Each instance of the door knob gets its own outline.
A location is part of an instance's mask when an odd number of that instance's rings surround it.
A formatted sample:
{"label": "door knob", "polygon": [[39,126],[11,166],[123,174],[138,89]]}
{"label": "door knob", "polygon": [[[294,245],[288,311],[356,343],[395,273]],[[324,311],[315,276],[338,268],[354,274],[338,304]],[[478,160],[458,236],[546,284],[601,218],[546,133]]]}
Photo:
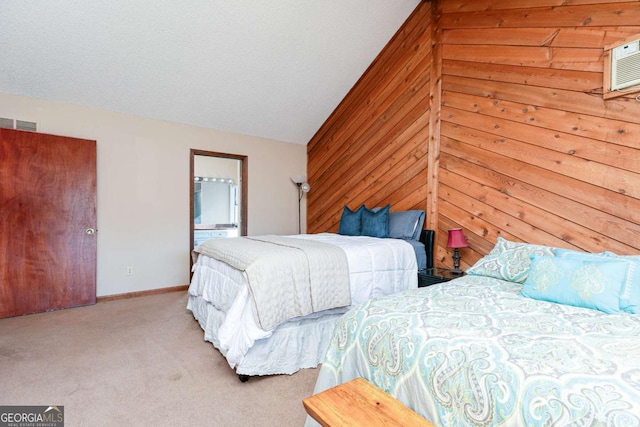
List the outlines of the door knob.
{"label": "door knob", "polygon": [[86,230],[86,234],[91,235],[93,235],[94,234],[96,230],[92,228],[87,228]]}

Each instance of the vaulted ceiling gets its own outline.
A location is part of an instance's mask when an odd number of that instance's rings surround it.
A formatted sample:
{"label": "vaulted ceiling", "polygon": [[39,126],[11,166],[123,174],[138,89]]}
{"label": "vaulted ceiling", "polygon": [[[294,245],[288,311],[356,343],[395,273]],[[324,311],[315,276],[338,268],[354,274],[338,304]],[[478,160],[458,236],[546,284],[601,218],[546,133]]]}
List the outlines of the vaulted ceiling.
{"label": "vaulted ceiling", "polygon": [[418,0],[130,0],[1,0],[0,5],[0,92],[34,97],[302,144],[306,144],[418,4]]}

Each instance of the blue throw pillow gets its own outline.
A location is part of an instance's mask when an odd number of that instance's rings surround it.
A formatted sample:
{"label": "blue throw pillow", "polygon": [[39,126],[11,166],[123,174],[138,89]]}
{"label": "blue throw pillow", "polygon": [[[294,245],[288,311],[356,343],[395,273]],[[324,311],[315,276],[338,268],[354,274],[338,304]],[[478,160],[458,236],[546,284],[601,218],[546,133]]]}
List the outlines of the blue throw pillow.
{"label": "blue throw pillow", "polygon": [[557,257],[571,257],[576,258],[589,259],[602,260],[609,256],[610,252],[592,253],[573,250],[561,248],[554,248],[554,255]]}
{"label": "blue throw pillow", "polygon": [[599,310],[608,313],[617,313],[621,312],[619,300],[621,292],[629,273],[630,262],[607,259],[596,259],[596,257],[584,257],[580,258],[568,257],[542,256],[533,255],[531,259],[530,269],[521,291],[521,295],[530,298],[563,304]]}
{"label": "blue throw pillow", "polygon": [[425,215],[425,211],[421,210],[410,210],[406,211],[389,212],[389,222],[389,228],[388,237],[409,240],[419,240],[421,232],[423,227]]}
{"label": "blue throw pillow", "polygon": [[621,291],[620,302],[620,307],[623,311],[634,314],[640,314],[640,256],[636,255],[617,255],[611,252],[605,252],[604,254],[612,259],[629,261],[631,265],[628,279],[625,285]]}
{"label": "blue throw pillow", "polygon": [[389,236],[389,220],[388,220],[390,205],[387,206],[374,212],[374,211],[365,207],[362,213],[361,224],[362,228],[361,231],[361,235],[366,236],[385,238]]}
{"label": "blue throw pillow", "polygon": [[366,209],[364,205],[361,205],[356,211],[352,211],[346,206],[344,206],[343,211],[340,222],[339,229],[338,233],[342,235],[356,236],[360,236],[362,228],[361,225],[362,212]]}

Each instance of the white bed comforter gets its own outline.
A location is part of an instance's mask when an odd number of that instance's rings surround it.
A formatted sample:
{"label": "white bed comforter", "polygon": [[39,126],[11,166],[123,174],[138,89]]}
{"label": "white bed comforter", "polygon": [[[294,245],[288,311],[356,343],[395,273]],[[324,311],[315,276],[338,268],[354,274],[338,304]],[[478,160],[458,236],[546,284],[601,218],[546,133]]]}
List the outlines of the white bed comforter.
{"label": "white bed comforter", "polygon": [[[346,252],[348,262],[352,307],[369,299],[417,287],[417,264],[414,249],[407,242],[397,239],[384,239],[361,236],[345,236],[329,233],[288,236],[318,241],[338,246]],[[257,340],[271,336],[273,330],[265,330],[259,327],[254,317],[250,292],[245,275],[241,272],[224,263],[205,256],[199,256],[193,268],[193,276],[189,291],[190,295],[199,296],[227,315],[217,332],[218,348],[225,356],[230,366],[234,369]],[[349,307],[345,307],[311,314],[305,318],[322,316],[329,313],[346,312]]]}

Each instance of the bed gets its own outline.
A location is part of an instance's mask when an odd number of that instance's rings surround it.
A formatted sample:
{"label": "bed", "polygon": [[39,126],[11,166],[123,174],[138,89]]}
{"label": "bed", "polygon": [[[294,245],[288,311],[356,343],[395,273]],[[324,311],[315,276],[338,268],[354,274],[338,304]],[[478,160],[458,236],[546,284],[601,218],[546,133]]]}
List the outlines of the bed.
{"label": "bed", "polygon": [[[337,321],[350,308],[371,298],[390,294],[417,287],[417,270],[430,266],[432,259],[433,231],[422,230],[424,211],[413,214],[400,213],[387,217],[390,237],[375,237],[365,235],[326,233],[285,236],[259,236],[209,241],[195,249],[193,273],[188,293],[188,307],[204,332],[204,339],[218,349],[243,382],[251,376],[283,374],[292,374],[300,369],[316,367],[324,357]],[[340,261],[312,251],[329,249],[327,245],[344,254],[348,297],[332,305],[327,304],[309,308],[303,291],[298,297],[296,281],[284,284],[288,276],[307,276],[298,272],[264,281],[264,290],[256,290],[256,280],[244,266],[234,264],[235,257],[255,250],[256,259],[264,261],[266,272],[260,275],[289,271],[289,266],[283,267],[284,260],[263,257],[261,247],[265,246],[270,253],[277,246],[283,246],[290,251],[283,258],[298,256],[301,250],[307,250],[310,244],[313,255],[308,257],[310,266],[321,257],[328,265],[318,262],[315,268],[324,281],[315,292],[319,295],[344,293],[339,289],[324,288],[334,282],[345,282],[335,271]],[[405,227],[404,235],[397,235],[399,220],[406,225],[411,216],[410,235]],[[219,256],[219,252],[235,244],[240,245],[231,255]],[[272,305],[279,301],[277,308],[266,310],[265,305]],[[321,298],[311,297],[312,304]]]}
{"label": "bed", "polygon": [[[447,282],[371,300],[345,314],[339,322],[319,373],[314,394],[359,377],[365,378],[438,426],[564,426],[569,425],[640,426],[640,257],[620,257],[610,253],[588,254],[499,239],[492,251],[467,271],[467,275]],[[313,419],[307,418],[306,426],[317,426]]]}

